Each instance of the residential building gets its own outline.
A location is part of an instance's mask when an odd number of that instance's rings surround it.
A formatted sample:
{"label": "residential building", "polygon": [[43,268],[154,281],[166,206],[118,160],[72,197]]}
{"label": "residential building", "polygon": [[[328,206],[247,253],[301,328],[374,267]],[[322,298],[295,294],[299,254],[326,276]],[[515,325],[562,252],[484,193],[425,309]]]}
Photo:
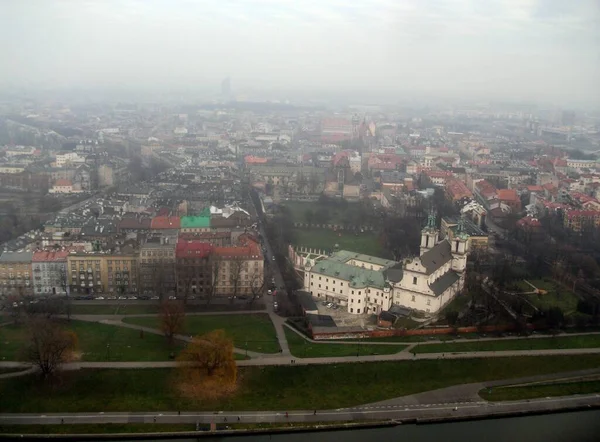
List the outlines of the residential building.
{"label": "residential building", "polygon": [[95,295],[104,294],[124,296],[138,293],[138,253],[128,248],[123,252],[71,252],[67,258],[68,280],[71,294]]}
{"label": "residential building", "polygon": [[176,283],[177,293],[179,297],[201,296],[210,292],[213,283],[212,258],[213,247],[208,243],[196,241],[179,240],[176,245],[175,251],[176,265]]}
{"label": "residential building", "polygon": [[16,251],[18,252],[5,251],[0,257],[0,293],[4,295],[30,295],[32,292],[32,259],[33,253],[30,251]]}
{"label": "residential building", "polygon": [[216,287],[216,294],[221,296],[234,294],[239,295],[250,295],[264,286],[264,258],[259,244],[252,238],[247,235],[244,235],[239,238],[239,245],[231,247],[214,247],[214,253],[215,267],[213,270]]}
{"label": "residential building", "polygon": [[159,236],[150,239],[140,247],[139,264],[140,295],[155,295],[163,297],[175,294],[177,290],[177,283],[175,269],[176,258],[175,253],[176,243],[170,241],[168,237]]}
{"label": "residential building", "polygon": [[587,229],[600,227],[600,211],[590,210],[565,210],[563,217],[563,224],[565,228],[570,229],[576,232],[581,232]]}
{"label": "residential building", "polygon": [[35,295],[66,295],[68,285],[67,274],[67,257],[69,254],[69,250],[41,250],[33,252],[32,261],[33,291]]}

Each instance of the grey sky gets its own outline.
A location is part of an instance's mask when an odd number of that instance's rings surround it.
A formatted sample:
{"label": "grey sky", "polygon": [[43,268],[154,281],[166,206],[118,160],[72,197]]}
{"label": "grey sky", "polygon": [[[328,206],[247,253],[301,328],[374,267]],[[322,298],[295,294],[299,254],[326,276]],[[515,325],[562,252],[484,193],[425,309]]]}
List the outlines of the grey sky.
{"label": "grey sky", "polygon": [[234,91],[246,88],[310,91],[351,91],[398,94],[404,93],[482,98],[526,99],[561,102],[598,103],[600,97],[600,0],[184,0],[0,0],[0,55],[4,65],[0,71],[0,83],[87,86],[146,86],[207,85],[217,90],[221,78],[231,75]]}

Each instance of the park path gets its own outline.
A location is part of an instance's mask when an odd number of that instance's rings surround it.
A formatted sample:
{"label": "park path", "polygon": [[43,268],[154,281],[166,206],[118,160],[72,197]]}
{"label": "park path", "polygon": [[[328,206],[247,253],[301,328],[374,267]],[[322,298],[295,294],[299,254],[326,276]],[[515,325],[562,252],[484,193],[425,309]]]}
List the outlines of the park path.
{"label": "park path", "polygon": [[[163,332],[157,329],[123,322],[121,319],[105,319],[97,317],[103,315],[71,315],[71,319],[92,322],[98,322],[98,323],[117,326],[142,331],[146,333],[154,334],[164,336]],[[238,348],[234,348],[234,353],[246,355],[252,358],[261,358],[266,356],[267,354],[260,353]],[[188,342],[192,342],[192,336],[177,334],[173,336],[174,338],[181,341]]]}
{"label": "park path", "polygon": [[[528,356],[573,356],[591,354],[600,354],[600,348],[590,348],[586,349],[563,349],[541,350],[503,351],[469,352],[459,353],[425,353],[413,355],[407,352],[402,352],[386,355],[347,356],[343,357],[308,358],[294,358],[294,365],[318,365],[363,362],[400,361],[423,360],[441,360],[464,359],[494,358]],[[125,369],[154,368],[171,368],[178,364],[174,361],[113,362],[75,362],[64,364],[62,369],[73,370],[88,368],[100,369],[104,368]],[[292,364],[292,357],[280,354],[261,354],[261,356],[255,359],[235,361],[238,366],[283,366]],[[0,361],[0,367],[30,366],[25,363],[6,362]]]}

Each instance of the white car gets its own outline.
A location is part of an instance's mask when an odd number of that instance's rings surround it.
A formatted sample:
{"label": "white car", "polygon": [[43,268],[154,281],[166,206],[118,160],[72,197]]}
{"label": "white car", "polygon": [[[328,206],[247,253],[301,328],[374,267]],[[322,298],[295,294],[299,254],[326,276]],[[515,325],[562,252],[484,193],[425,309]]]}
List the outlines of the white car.
{"label": "white car", "polygon": [[272,290],[268,290],[267,293],[268,295],[272,295]]}
{"label": "white car", "polygon": [[276,260],[275,256],[272,256],[272,260],[275,261]]}
{"label": "white car", "polygon": [[94,298],[97,300],[104,300],[105,298],[101,296]]}
{"label": "white car", "polygon": [[157,296],[153,296],[149,299],[153,300],[157,300],[160,298]]}

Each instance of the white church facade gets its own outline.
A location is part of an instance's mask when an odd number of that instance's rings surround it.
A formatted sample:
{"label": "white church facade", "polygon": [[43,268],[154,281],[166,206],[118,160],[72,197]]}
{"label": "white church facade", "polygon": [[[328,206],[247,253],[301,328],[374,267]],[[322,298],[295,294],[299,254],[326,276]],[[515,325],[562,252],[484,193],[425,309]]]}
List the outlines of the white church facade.
{"label": "white church facade", "polygon": [[389,309],[394,304],[404,307],[429,313],[436,313],[455,297],[464,285],[467,257],[469,250],[468,236],[461,227],[462,223],[458,226],[457,233],[452,239],[439,240],[439,231],[435,225],[435,217],[429,216],[428,223],[421,233],[420,256],[399,262],[392,261],[347,251],[339,251],[328,257],[324,256],[316,261],[307,261],[304,270],[304,290],[311,293],[316,298],[332,302],[346,308],[350,314],[378,314]]}

